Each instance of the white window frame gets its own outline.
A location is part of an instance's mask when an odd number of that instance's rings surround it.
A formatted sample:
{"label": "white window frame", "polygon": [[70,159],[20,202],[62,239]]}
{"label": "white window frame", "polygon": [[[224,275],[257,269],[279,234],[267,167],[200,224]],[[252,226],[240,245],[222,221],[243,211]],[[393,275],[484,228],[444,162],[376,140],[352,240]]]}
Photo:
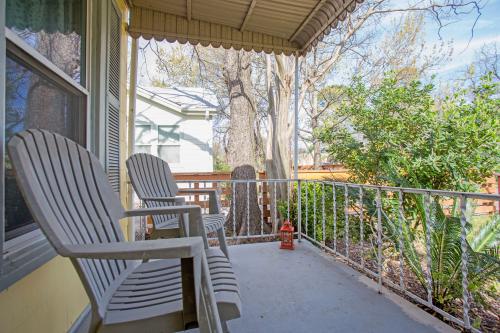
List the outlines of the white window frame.
{"label": "white window frame", "polygon": [[[153,150],[153,148],[156,144],[156,142],[154,139],[154,128],[153,124],[149,123],[139,123],[135,122],[134,127],[134,131],[133,152],[135,153],[139,153],[139,152],[136,147],[149,147],[149,152],[147,153],[151,154]],[[138,140],[135,136],[137,135],[137,127],[140,126],[148,126],[149,128],[149,142],[142,142]]]}
{"label": "white window frame", "polygon": [[[180,164],[182,160],[182,151],[181,147],[182,147],[181,143],[182,139],[182,134],[180,130],[180,126],[178,125],[158,125],[157,128],[157,143],[156,152],[157,156],[161,158],[159,151],[160,150],[162,146],[173,147],[178,147],[179,151],[179,158],[178,162],[166,162],[173,164]],[[173,128],[177,129],[174,131],[179,135],[179,139],[177,143],[162,143],[160,140],[160,128],[163,128],[161,127]]]}
{"label": "white window frame", "polygon": [[[181,141],[181,137],[180,126],[178,125],[158,125],[158,145],[176,146],[180,146]],[[160,142],[160,128],[173,128],[175,129],[174,132],[179,135],[179,139],[177,143],[164,143]]]}
{"label": "white window frame", "polygon": [[149,127],[148,135],[147,139],[149,139],[149,142],[143,142],[139,140],[138,141],[136,136],[135,138],[134,136],[134,145],[139,146],[141,146],[152,145],[154,136],[153,135],[153,126],[152,124],[136,123],[135,124],[135,129],[134,134],[137,136],[138,133],[137,128],[140,127]]}
{"label": "white window frame", "polygon": [[150,144],[135,144],[134,147],[134,153],[139,153],[139,152],[137,148],[140,147],[148,147],[149,149],[148,155],[149,154],[151,154],[152,149],[152,145]]}
{"label": "white window frame", "polygon": [[91,130],[90,122],[91,116],[91,104],[89,91],[90,73],[90,57],[91,9],[91,0],[86,0],[86,14],[85,19],[86,23],[85,40],[85,86],[81,85],[32,47],[16,34],[5,26],[5,1],[0,1],[0,121],[0,129],[2,133],[0,137],[0,240],[0,291],[7,288],[56,256],[56,252],[43,234],[38,228],[6,241],[5,240],[4,174],[5,160],[5,140],[4,136],[5,108],[5,74],[7,42],[11,43],[32,58],[36,63],[57,76],[62,82],[81,92],[86,97],[86,146],[90,146]]}

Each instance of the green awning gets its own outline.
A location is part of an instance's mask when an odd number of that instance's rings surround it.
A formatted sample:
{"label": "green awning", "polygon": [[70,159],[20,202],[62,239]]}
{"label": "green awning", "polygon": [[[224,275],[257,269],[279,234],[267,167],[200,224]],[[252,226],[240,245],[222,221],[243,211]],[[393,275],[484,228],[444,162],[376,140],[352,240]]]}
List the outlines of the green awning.
{"label": "green awning", "polygon": [[49,33],[56,32],[60,32],[65,34],[73,32],[81,33],[84,25],[82,21],[85,17],[85,0],[6,0],[6,27],[18,30],[27,30],[31,32],[38,32],[43,31]]}

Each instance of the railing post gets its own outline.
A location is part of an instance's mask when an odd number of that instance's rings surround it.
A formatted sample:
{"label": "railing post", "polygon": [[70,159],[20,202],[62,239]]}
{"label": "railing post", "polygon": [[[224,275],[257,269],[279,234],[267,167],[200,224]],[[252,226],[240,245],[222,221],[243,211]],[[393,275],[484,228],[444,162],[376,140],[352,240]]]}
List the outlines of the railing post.
{"label": "railing post", "polygon": [[348,186],[346,183],[344,186],[344,204],[345,224],[345,247],[346,247],[345,251],[347,259],[349,260],[349,215],[348,217],[349,209],[349,195]]}
{"label": "railing post", "polygon": [[298,237],[298,241],[301,242],[302,226],[302,211],[301,206],[302,202],[301,195],[301,181],[299,178],[297,181],[297,225]]}
{"label": "railing post", "polygon": [[232,188],[232,195],[233,193],[232,200],[233,212],[232,216],[233,230],[233,237],[237,238],[235,237],[237,236],[236,229],[236,182],[233,180],[231,180]]}
{"label": "railing post", "polygon": [[310,181],[306,180],[306,184],[305,201],[306,206],[305,217],[306,221],[305,222],[305,227],[306,231],[305,233],[307,237],[308,235],[308,198],[309,182]]}
{"label": "railing post", "polygon": [[[188,188],[192,189],[190,188],[192,188],[192,183],[190,180],[188,183]],[[189,195],[188,194],[188,199],[186,200],[191,201],[192,201],[191,198],[193,196]],[[194,200],[194,195],[193,198]]]}
{"label": "railing post", "polygon": [[[276,181],[273,181],[273,197],[274,203],[273,208],[274,224],[275,222],[277,227],[278,226],[277,209],[277,198],[276,189],[277,191]],[[279,230],[276,230],[276,232],[279,232]],[[274,225],[273,227],[273,232],[274,230]]]}
{"label": "railing post", "polygon": [[264,233],[263,234],[264,216],[264,209],[265,205],[264,204],[265,200],[264,189],[264,181],[262,181],[261,184],[261,193],[262,201],[261,218],[261,229],[260,233],[262,237]]}
{"label": "railing post", "polygon": [[322,189],[322,244],[325,245],[326,238],[325,233],[326,230],[325,225],[325,187],[323,182],[321,183]]}
{"label": "railing post", "polygon": [[287,189],[287,220],[290,221],[290,183],[287,179],[286,183]]}
{"label": "railing post", "polygon": [[337,213],[336,194],[336,189],[335,182],[333,182],[332,185],[333,206],[334,227],[333,229],[334,235],[333,239],[334,243],[334,253],[337,254]]}
{"label": "railing post", "polygon": [[[196,194],[194,196],[194,204],[197,205],[201,205],[200,199],[200,195]],[[200,187],[200,183],[199,181],[194,183],[194,189],[199,189]]]}
{"label": "railing post", "polygon": [[378,292],[381,293],[382,285],[382,212],[381,193],[381,189],[377,188],[376,200],[377,216],[377,255],[378,277]]}
{"label": "railing post", "polygon": [[463,303],[463,318],[464,324],[466,331],[471,329],[469,314],[470,306],[469,302],[468,279],[468,269],[467,265],[468,261],[468,247],[466,237],[466,231],[467,219],[466,215],[467,199],[463,194],[460,198],[460,210],[461,232],[461,251],[462,249],[461,258],[462,284],[463,292],[462,291]]}
{"label": "railing post", "polygon": [[403,233],[404,213],[403,198],[403,194],[402,190],[399,190],[398,200],[399,220],[398,230],[399,252],[399,261],[400,277],[399,275],[400,282],[400,286],[404,292],[405,289],[404,278],[404,241],[403,237],[404,237]]}
{"label": "railing post", "polygon": [[425,232],[426,242],[426,268],[427,290],[427,298],[428,304],[432,309],[432,288],[433,290],[432,283],[432,271],[431,242],[431,224],[430,201],[430,194],[428,191],[424,196],[425,223],[426,228]]}
{"label": "railing post", "polygon": [[316,191],[316,181],[313,181],[313,187],[314,185],[313,194],[313,228],[313,237],[315,241],[316,239],[316,210],[317,212],[316,205],[317,198]]}
{"label": "railing post", "polygon": [[250,194],[250,190],[249,188],[250,182],[248,179],[246,182],[246,209],[247,217],[246,215],[247,225],[247,236],[251,235],[250,234],[250,199],[249,201]]}
{"label": "railing post", "polygon": [[360,227],[360,238],[361,258],[361,265],[363,269],[365,264],[364,259],[364,225],[363,218],[364,220],[363,201],[363,188],[364,187],[360,186],[359,191],[360,213],[359,211]]}

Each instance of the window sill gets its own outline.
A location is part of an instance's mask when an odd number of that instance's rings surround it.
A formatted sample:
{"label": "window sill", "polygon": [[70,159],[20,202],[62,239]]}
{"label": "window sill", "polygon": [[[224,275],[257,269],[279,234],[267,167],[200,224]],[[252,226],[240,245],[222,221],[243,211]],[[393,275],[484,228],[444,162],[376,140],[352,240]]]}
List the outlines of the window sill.
{"label": "window sill", "polygon": [[39,229],[37,229],[8,241],[4,244],[2,264],[0,278],[0,291],[4,290],[35,270],[56,256],[56,252]]}

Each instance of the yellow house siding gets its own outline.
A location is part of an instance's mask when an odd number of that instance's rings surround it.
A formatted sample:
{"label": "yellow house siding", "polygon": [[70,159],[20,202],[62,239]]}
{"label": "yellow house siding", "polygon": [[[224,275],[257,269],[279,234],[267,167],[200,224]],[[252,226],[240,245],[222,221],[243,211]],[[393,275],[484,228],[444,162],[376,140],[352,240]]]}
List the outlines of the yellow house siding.
{"label": "yellow house siding", "polygon": [[69,259],[57,256],[53,259],[7,289],[0,293],[0,332],[5,333],[28,333],[32,332],[45,333],[51,333],[66,332],[81,313],[89,302],[84,289],[76,272]]}

